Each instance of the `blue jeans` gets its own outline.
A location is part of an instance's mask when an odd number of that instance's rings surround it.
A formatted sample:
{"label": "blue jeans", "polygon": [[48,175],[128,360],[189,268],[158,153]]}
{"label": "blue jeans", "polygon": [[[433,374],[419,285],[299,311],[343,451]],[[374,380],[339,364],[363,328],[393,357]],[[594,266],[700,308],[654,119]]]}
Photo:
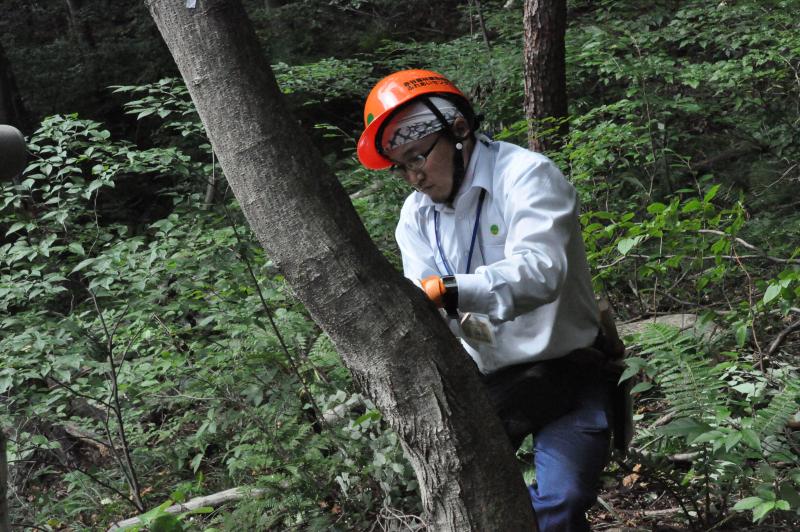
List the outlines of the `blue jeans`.
{"label": "blue jeans", "polygon": [[604,379],[585,379],[575,391],[573,409],[543,427],[534,434],[534,464],[536,472],[536,481],[529,489],[540,532],[564,532],[591,531],[585,513],[596,501],[600,476],[609,458],[610,447],[608,410],[610,401],[609,388]]}

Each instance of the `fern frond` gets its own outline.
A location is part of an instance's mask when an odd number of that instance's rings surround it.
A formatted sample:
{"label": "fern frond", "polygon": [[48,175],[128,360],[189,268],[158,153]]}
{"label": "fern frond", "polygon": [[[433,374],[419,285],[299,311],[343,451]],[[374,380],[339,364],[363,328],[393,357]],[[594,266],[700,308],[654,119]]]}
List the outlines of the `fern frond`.
{"label": "fern frond", "polygon": [[768,406],[759,410],[754,417],[753,428],[759,436],[761,438],[780,432],[785,426],[790,417],[796,414],[798,410],[798,399],[800,399],[800,383],[796,380],[786,380],[783,391],[773,396]]}
{"label": "fern frond", "polygon": [[643,347],[643,353],[649,354],[648,361],[649,372],[662,391],[669,405],[668,410],[678,418],[691,418],[700,421],[708,421],[713,420],[717,411],[727,405],[729,400],[724,390],[726,383],[721,377],[721,371],[710,356],[701,339],[695,337],[676,328],[662,324],[652,324],[640,334],[639,341]]}

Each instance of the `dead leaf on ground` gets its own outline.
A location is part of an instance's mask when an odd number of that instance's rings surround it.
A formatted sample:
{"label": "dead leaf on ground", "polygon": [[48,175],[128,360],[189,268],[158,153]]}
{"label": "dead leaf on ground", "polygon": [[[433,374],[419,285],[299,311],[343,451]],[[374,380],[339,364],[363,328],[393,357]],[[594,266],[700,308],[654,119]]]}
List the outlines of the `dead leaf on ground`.
{"label": "dead leaf on ground", "polygon": [[641,469],[641,464],[636,464],[632,469],[633,473],[632,473],[622,478],[622,483],[624,487],[629,488],[637,482],[640,477],[638,473]]}

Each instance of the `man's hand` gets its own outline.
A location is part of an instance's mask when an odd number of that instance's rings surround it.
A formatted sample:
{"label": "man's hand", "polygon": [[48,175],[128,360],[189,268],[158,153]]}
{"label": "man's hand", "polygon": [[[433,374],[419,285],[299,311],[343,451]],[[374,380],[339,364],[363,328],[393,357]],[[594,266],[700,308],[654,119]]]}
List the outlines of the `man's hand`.
{"label": "man's hand", "polygon": [[442,278],[436,275],[432,275],[420,280],[421,286],[429,299],[439,308],[443,307],[442,297],[446,291]]}
{"label": "man's hand", "polygon": [[449,317],[454,318],[458,317],[458,289],[454,275],[442,277],[434,275],[420,280],[421,287],[429,299],[439,308],[444,308]]}

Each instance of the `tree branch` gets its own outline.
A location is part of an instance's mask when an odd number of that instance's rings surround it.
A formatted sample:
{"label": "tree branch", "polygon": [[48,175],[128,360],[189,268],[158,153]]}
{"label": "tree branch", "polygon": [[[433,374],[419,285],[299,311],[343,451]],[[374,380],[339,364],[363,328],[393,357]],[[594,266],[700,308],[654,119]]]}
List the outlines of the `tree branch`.
{"label": "tree branch", "polygon": [[[252,497],[256,497],[262,494],[266,490],[258,489],[253,489],[249,490],[243,487],[236,487],[210,495],[195,498],[188,501],[186,503],[176,504],[165,509],[165,513],[174,514],[190,511],[206,506],[215,507],[227,502],[237,501],[247,496]],[[111,531],[140,523],[140,516],[131,518],[113,523],[108,530]]]}
{"label": "tree branch", "polygon": [[765,357],[769,357],[775,353],[789,335],[800,328],[800,321],[797,321],[786,328],[779,334],[771,344],[766,354],[765,353]]}
{"label": "tree branch", "polygon": [[[800,264],[800,259],[786,259],[759,254],[760,255],[726,255],[701,257],[701,260],[714,260],[718,257],[723,259],[735,261],[745,259],[765,259],[774,262],[784,264]],[[655,255],[633,254],[628,254],[619,257],[610,263],[596,266],[596,269],[607,269],[614,266],[628,258],[637,258],[651,260],[667,259],[676,257],[676,255]],[[696,259],[697,257],[686,256],[686,258]]]}

